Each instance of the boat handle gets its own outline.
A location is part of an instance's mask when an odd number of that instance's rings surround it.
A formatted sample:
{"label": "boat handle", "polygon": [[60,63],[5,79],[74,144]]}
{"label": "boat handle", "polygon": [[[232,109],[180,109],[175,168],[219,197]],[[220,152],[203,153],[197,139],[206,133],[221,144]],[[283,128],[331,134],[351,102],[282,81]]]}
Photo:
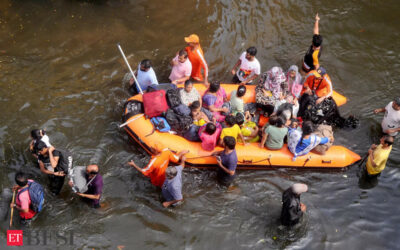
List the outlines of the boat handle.
{"label": "boat handle", "polygon": [[330,160],[322,160],[322,164],[323,163],[329,164],[333,162]]}

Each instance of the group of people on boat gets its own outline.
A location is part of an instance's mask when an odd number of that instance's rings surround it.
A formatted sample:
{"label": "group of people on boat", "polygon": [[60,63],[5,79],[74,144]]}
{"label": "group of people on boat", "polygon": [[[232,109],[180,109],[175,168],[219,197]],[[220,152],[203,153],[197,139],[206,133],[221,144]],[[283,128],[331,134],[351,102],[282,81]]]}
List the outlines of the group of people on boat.
{"label": "group of people on boat", "polygon": [[[236,143],[248,143],[259,142],[260,147],[269,150],[280,150],[286,141],[289,149],[293,154],[293,160],[312,151],[323,155],[334,141],[331,125],[342,128],[348,120],[341,117],[332,96],[333,92],[332,82],[326,70],[320,63],[323,39],[319,32],[319,18],[318,13],[315,18],[313,40],[304,57],[301,70],[295,65],[290,66],[286,72],[277,65],[261,75],[261,65],[256,57],[257,49],[251,46],[243,52],[231,70],[233,77],[232,82],[238,84],[238,88],[228,95],[223,87],[218,81],[208,81],[208,68],[197,34],[192,34],[184,39],[188,46],[178,52],[170,63],[172,69],[169,78],[172,85],[182,84],[185,86],[178,91],[181,102],[185,108],[179,107],[177,113],[184,114],[193,118],[185,133],[178,133],[190,141],[199,141],[205,151],[213,151],[217,145],[224,147],[223,151],[213,153],[217,160],[219,181],[229,186],[234,177],[237,164]],[[390,135],[384,135],[379,146],[375,145],[371,146],[365,172],[371,177],[380,173],[383,169],[390,152],[393,139]],[[145,59],[140,64],[135,74],[137,81],[132,78],[130,84],[138,92],[146,92],[149,86],[151,91],[158,88],[151,87],[158,83],[153,69],[142,70],[149,59]],[[167,149],[160,149],[143,170],[133,162],[128,163],[153,181],[151,169],[155,169],[155,175],[165,180],[164,170],[169,168],[164,160],[161,167],[154,168],[154,163],[164,154],[175,155]],[[283,198],[284,203],[291,202],[307,189],[300,184],[293,188],[289,188]],[[157,182],[166,201],[162,205],[168,206],[182,200],[181,190],[177,196],[165,195],[163,183],[169,183],[167,173],[167,180]],[[247,90],[246,86],[253,83],[260,77],[255,89],[256,103],[244,103],[243,99]],[[193,82],[203,83],[207,88],[202,97],[194,86]],[[300,213],[305,212],[305,206],[296,201],[297,207],[283,205],[284,210],[290,207]],[[183,163],[185,151],[170,159]],[[384,109],[375,110],[376,113],[398,108],[395,103]],[[282,213],[282,223],[290,224],[283,214],[294,214],[286,211]],[[351,116],[352,126],[357,126],[357,120]],[[400,119],[392,122],[400,128]],[[181,189],[182,178],[179,173],[179,185]],[[144,73],[150,77],[143,77]],[[174,174],[180,171],[174,170]]]}

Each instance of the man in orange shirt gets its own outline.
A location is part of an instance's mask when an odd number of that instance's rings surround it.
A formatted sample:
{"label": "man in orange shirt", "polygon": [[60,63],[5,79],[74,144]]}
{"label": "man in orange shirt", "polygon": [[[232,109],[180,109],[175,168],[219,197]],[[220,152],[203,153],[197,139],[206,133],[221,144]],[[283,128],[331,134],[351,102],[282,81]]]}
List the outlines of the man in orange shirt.
{"label": "man in orange shirt", "polygon": [[[204,54],[201,47],[199,43],[199,38],[196,34],[192,34],[189,36],[184,38],[185,42],[189,45],[184,49],[188,52],[188,57],[192,65],[192,69],[191,76],[194,80],[201,82],[204,82],[208,87],[208,66],[204,57]],[[202,73],[202,72],[202,68],[204,72],[204,77]]]}
{"label": "man in orange shirt", "polygon": [[152,155],[151,159],[145,168],[141,168],[132,161],[128,162],[129,165],[135,168],[145,176],[150,178],[152,184],[156,186],[161,188],[165,180],[165,172],[168,166],[170,161],[175,162],[173,163],[178,163],[185,154],[189,152],[188,150],[181,151],[177,154],[171,152],[168,148],[158,151],[152,147],[152,153],[155,155]]}
{"label": "man in orange shirt", "polygon": [[331,96],[332,96],[332,84],[330,78],[323,67],[319,67],[317,70],[313,70],[308,73],[304,81],[304,87],[302,93],[302,94],[305,93],[311,96],[315,94],[318,98],[316,101],[316,105],[322,102],[327,98]]}

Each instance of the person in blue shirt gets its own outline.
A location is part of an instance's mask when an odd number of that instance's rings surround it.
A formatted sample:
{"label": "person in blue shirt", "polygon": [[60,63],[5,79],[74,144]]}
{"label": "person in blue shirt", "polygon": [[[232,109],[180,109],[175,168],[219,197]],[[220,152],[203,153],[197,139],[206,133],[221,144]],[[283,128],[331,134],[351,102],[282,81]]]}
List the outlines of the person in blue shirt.
{"label": "person in blue shirt", "polygon": [[314,130],[313,125],[311,121],[305,121],[302,128],[302,132],[300,132],[296,129],[289,129],[288,146],[289,149],[294,155],[293,161],[299,156],[306,155],[314,148],[318,145],[323,145],[329,142],[333,143],[334,139],[333,137],[320,137],[313,134]]}
{"label": "person in blue shirt", "polygon": [[235,138],[231,136],[225,136],[223,139],[224,146],[224,150],[222,151],[212,153],[212,155],[216,157],[218,166],[217,171],[217,178],[219,183],[224,186],[229,187],[232,183],[235,178],[236,169],[238,161],[236,150],[235,151],[236,142]]}

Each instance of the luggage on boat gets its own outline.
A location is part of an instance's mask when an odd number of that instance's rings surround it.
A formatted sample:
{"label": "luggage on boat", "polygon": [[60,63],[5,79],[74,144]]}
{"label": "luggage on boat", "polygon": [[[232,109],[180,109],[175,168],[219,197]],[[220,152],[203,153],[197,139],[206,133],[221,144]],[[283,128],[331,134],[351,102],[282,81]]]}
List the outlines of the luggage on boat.
{"label": "luggage on boat", "polygon": [[164,117],[153,117],[152,119],[151,117],[151,122],[153,125],[155,130],[162,132],[169,132],[171,129],[168,123]]}
{"label": "luggage on boat", "polygon": [[168,105],[166,101],[166,94],[165,90],[158,90],[158,91],[143,93],[143,98],[144,112],[147,118],[150,118],[154,117],[159,116],[164,112],[168,110]]}
{"label": "luggage on boat", "polygon": [[177,132],[177,134],[182,136],[190,127],[193,123],[193,119],[189,116],[185,116],[177,114],[177,113],[173,111],[175,110],[169,109],[165,112],[164,116],[173,131]]}
{"label": "luggage on boat", "polygon": [[172,109],[177,113],[177,114],[185,116],[189,116],[191,115],[191,111],[189,107],[184,104],[183,105],[182,103]]}
{"label": "luggage on boat", "polygon": [[170,89],[175,89],[177,88],[175,84],[167,83],[162,83],[160,84],[153,84],[147,87],[147,92],[151,92],[159,90],[163,90],[168,91]]}
{"label": "luggage on boat", "polygon": [[180,105],[182,102],[181,103],[180,90],[182,89],[176,88],[178,89],[173,89],[167,90],[166,94],[167,96],[167,100],[169,107],[173,108]]}
{"label": "luggage on boat", "polygon": [[124,106],[124,112],[122,118],[122,122],[126,122],[128,119],[135,115],[142,113],[144,113],[144,107],[142,102],[135,100],[129,100],[131,101],[127,101]]}

